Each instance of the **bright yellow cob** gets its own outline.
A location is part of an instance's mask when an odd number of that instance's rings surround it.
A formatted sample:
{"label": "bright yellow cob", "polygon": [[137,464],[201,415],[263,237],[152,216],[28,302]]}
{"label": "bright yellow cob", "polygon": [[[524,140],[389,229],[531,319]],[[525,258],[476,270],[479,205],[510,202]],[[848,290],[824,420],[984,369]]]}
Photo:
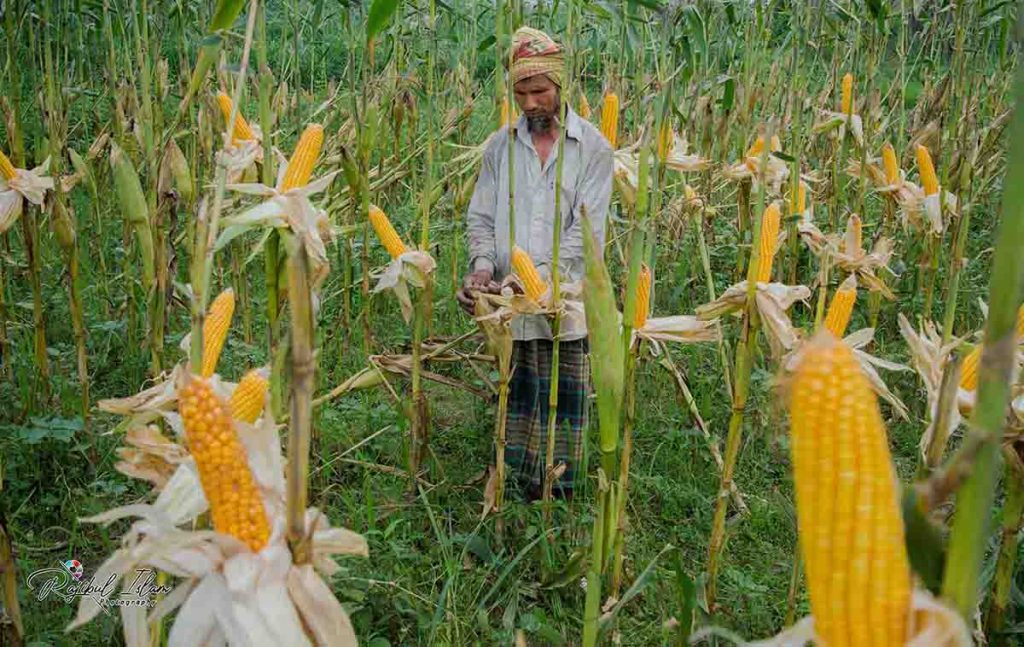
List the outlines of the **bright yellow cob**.
{"label": "bright yellow cob", "polygon": [[895,151],[892,145],[888,142],[883,145],[882,152],[882,159],[886,182],[890,186],[897,184],[900,180],[900,172],[899,165]]}
{"label": "bright yellow cob", "polygon": [[[982,344],[977,344],[965,357],[961,367],[961,373],[959,387],[967,391],[973,391],[977,389],[978,381],[978,371],[982,349]],[[1024,306],[1021,306],[1018,311],[1015,333],[1018,340],[1024,337]]]}
{"label": "bright yellow cob", "polygon": [[746,158],[751,158],[760,157],[764,149],[764,140],[763,136],[758,136],[755,141],[747,151],[745,155]]}
{"label": "bright yellow cob", "polygon": [[287,166],[280,191],[284,192],[294,188],[299,188],[304,186],[308,183],[323,143],[324,133],[323,127],[319,124],[310,124],[304,131]]}
{"label": "bright yellow cob", "polygon": [[930,153],[926,147],[922,145],[917,145],[916,150],[916,156],[922,183],[922,187],[926,196],[930,196],[939,192],[939,183]]}
{"label": "bright yellow cob", "polygon": [[369,219],[371,224],[382,244],[393,259],[396,259],[408,250],[387,216],[378,206],[371,205],[369,212]]}
{"label": "bright yellow cob", "polygon": [[[232,137],[232,144],[255,139],[255,135],[251,128],[239,109],[235,121]],[[218,103],[225,122],[225,128],[227,128],[233,106],[231,98],[225,92],[220,92],[217,96]]]}
{"label": "bright yellow cob", "polygon": [[538,272],[532,260],[528,254],[518,246],[514,246],[511,256],[511,264],[513,271],[519,278],[523,285],[526,295],[533,301],[538,302],[546,289],[546,284],[541,280]]}
{"label": "bright yellow cob", "polygon": [[218,295],[209,307],[203,326],[203,347],[202,364],[200,374],[203,378],[210,377],[214,373],[229,330],[235,307],[235,296],[232,288],[228,288]]}
{"label": "bright yellow cob", "polygon": [[843,76],[841,84],[841,110],[842,114],[847,115],[852,114],[853,77],[851,73],[848,72]]}
{"label": "bright yellow cob", "polygon": [[0,149],[0,176],[2,176],[5,181],[9,181],[15,178],[15,168],[9,158]]}
{"label": "bright yellow cob", "polygon": [[667,160],[668,155],[671,153],[674,142],[673,140],[674,136],[671,126],[667,120],[661,126],[659,133],[657,144],[657,156],[659,161],[663,163]]}
{"label": "bright yellow cob", "polygon": [[254,552],[263,548],[269,538],[270,528],[265,509],[250,468],[246,452],[239,439],[232,420],[229,405],[217,396],[206,379],[193,377],[179,391],[179,412],[182,418],[189,452],[195,460],[203,490],[209,503],[214,528],[219,532],[230,535],[242,541]]}
{"label": "bright yellow cob", "polygon": [[636,302],[636,307],[634,317],[634,329],[641,329],[645,324],[649,315],[650,303],[651,280],[652,278],[650,270],[646,264],[643,264],[638,278]]}
{"label": "bright yellow cob", "polygon": [[911,583],[895,474],[876,397],[851,350],[825,331],[809,342],[791,383],[790,405],[793,463],[800,543],[805,565],[815,630],[822,645],[857,647],[903,647],[906,640]]}
{"label": "bright yellow cob", "polygon": [[602,105],[601,116],[601,131],[611,145],[612,149],[616,148],[617,142],[619,111],[619,100],[618,95],[612,92],[608,92],[604,97]]}
{"label": "bright yellow cob", "polygon": [[825,318],[824,327],[839,339],[844,336],[850,320],[857,293],[857,286],[855,275],[851,274],[839,287],[834,295]]}
{"label": "bright yellow cob", "polygon": [[231,413],[233,418],[250,424],[254,423],[263,411],[265,396],[268,390],[269,383],[262,369],[253,369],[244,375],[236,387],[231,397]]}
{"label": "bright yellow cob", "polygon": [[581,91],[579,101],[579,114],[584,120],[589,120],[592,115],[592,110],[587,97],[586,93]]}
{"label": "bright yellow cob", "polygon": [[773,261],[776,250],[780,226],[781,214],[777,203],[773,201],[765,210],[762,217],[759,244],[759,263],[755,277],[756,282],[769,282],[771,277]]}

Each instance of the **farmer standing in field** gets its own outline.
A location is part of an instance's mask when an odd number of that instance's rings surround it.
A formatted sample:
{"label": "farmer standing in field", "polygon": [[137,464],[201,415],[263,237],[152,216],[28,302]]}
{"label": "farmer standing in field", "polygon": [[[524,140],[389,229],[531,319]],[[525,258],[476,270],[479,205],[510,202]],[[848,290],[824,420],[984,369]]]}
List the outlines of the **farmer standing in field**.
{"label": "farmer standing in field", "polygon": [[[513,34],[511,71],[515,100],[522,116],[495,134],[487,145],[467,217],[470,272],[456,298],[471,315],[476,292],[497,292],[499,282],[510,272],[508,136],[514,137],[514,243],[530,255],[542,278],[549,281],[552,252],[560,106],[564,64],[562,48],[542,31],[523,26]],[[514,343],[506,431],[506,459],[510,475],[531,501],[540,498],[543,484],[551,365],[553,353],[552,331],[543,315],[522,315],[511,322]],[[604,241],[604,224],[612,190],[613,168],[612,148],[597,128],[576,114],[567,104],[561,204],[562,223],[559,272],[565,282],[582,280],[584,268],[582,213],[585,208],[601,249]],[[555,496],[571,497],[576,468],[582,454],[582,431],[586,429],[589,370],[585,321],[562,320],[560,333],[558,402],[556,424],[555,465],[562,463],[567,467],[553,489]]]}

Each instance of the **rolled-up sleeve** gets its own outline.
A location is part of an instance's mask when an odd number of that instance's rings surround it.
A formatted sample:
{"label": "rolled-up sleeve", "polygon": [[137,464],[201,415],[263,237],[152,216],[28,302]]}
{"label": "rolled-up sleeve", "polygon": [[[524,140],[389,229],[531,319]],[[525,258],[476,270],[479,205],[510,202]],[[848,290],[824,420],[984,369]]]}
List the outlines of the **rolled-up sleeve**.
{"label": "rolled-up sleeve", "polygon": [[487,270],[494,272],[496,263],[495,225],[497,180],[493,150],[494,146],[487,146],[482,157],[481,168],[468,209],[467,222],[470,271]]}
{"label": "rolled-up sleeve", "polygon": [[560,256],[560,271],[575,280],[582,278],[584,271],[583,234],[582,215],[584,208],[590,220],[599,246],[603,248],[605,237],[605,224],[611,196],[613,177],[613,151],[603,138],[596,144],[597,150],[590,158],[584,168],[573,211],[572,222],[562,241],[562,252]]}

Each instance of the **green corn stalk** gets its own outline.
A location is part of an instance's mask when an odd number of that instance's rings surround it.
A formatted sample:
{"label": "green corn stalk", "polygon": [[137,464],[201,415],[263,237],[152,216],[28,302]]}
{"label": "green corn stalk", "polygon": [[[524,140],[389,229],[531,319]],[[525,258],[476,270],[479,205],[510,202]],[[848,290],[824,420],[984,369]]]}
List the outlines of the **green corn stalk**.
{"label": "green corn stalk", "polygon": [[312,558],[312,540],[306,531],[305,514],[307,506],[310,453],[312,432],[312,398],[315,387],[315,373],[316,365],[314,352],[315,326],[312,304],[312,293],[309,277],[308,260],[304,245],[292,235],[286,235],[285,240],[288,251],[288,285],[291,316],[290,391],[290,408],[286,494],[287,516],[287,538],[296,564],[307,564]]}
{"label": "green corn stalk", "polygon": [[989,606],[985,619],[985,633],[994,647],[1000,647],[1010,644],[1007,636],[1001,633],[1004,627],[1007,610],[1009,606],[1019,542],[1018,535],[1024,522],[1024,465],[1017,446],[1012,445],[1002,450],[1007,464],[1006,477],[1006,497],[1003,505],[998,555]]}

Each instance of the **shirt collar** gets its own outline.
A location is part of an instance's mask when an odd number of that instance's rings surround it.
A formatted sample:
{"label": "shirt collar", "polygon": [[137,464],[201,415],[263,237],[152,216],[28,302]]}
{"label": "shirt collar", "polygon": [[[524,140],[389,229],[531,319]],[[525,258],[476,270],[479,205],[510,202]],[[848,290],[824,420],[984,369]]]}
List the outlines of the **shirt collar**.
{"label": "shirt collar", "polygon": [[[566,137],[578,141],[582,141],[582,118],[567,103],[566,108]],[[513,127],[518,137],[519,132],[528,133],[526,114],[520,114]]]}

